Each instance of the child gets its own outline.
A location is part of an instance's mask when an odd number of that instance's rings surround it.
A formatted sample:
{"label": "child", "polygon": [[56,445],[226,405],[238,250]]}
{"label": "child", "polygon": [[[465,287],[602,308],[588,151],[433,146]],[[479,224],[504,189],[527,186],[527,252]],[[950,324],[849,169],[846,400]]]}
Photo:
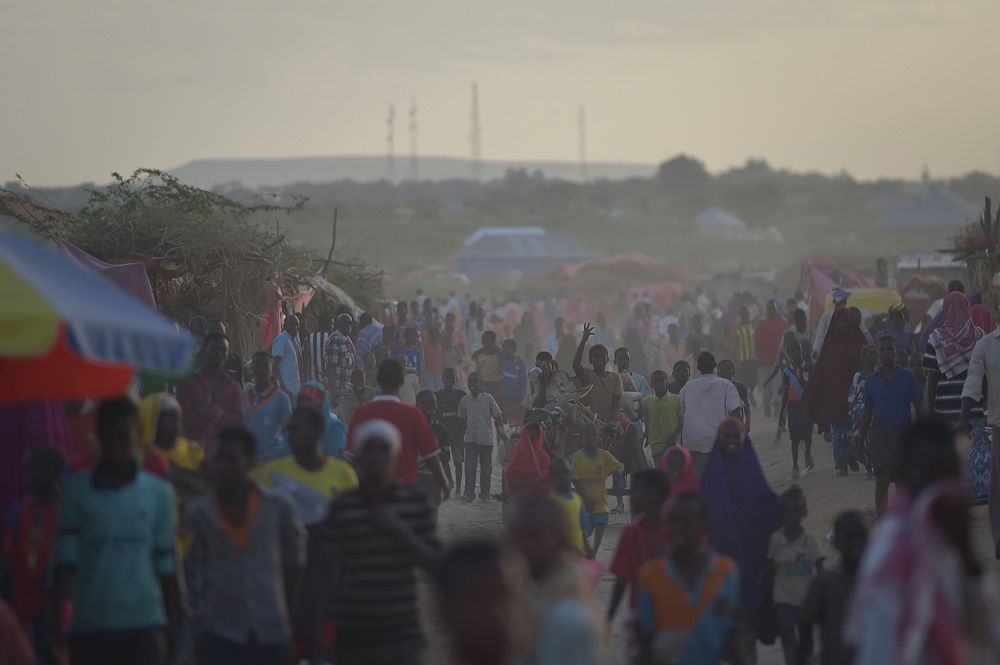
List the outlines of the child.
{"label": "child", "polygon": [[[740,602],[740,573],[735,561],[704,546],[709,527],[710,513],[708,500],[699,492],[688,492],[678,496],[669,513],[668,524],[672,538],[668,555],[647,562],[639,569],[637,603],[638,635],[643,657],[640,661],[660,664],[719,663],[724,653],[734,653],[738,648],[739,625],[734,618]],[[741,659],[727,662],[745,662]]]}
{"label": "child", "polygon": [[351,383],[350,389],[342,394],[339,401],[339,413],[340,419],[344,424],[349,425],[353,416],[354,411],[360,406],[369,402],[377,394],[376,390],[367,385],[365,369],[356,368],[351,371],[350,379]]}
{"label": "child", "polygon": [[444,388],[435,394],[437,406],[435,421],[445,429],[450,447],[451,460],[454,466],[455,491],[456,495],[462,495],[462,483],[465,460],[465,446],[464,441],[465,423],[458,415],[459,405],[467,393],[456,387],[457,373],[455,369],[449,367],[442,372],[442,381]]}
{"label": "child", "polygon": [[645,437],[654,461],[658,464],[665,451],[676,444],[681,431],[683,416],[678,396],[669,392],[666,372],[656,369],[651,376],[651,386],[654,394],[642,401]]}
{"label": "child", "polygon": [[406,328],[404,331],[404,343],[394,348],[392,354],[398,361],[400,356],[404,356],[408,362],[408,367],[414,371],[418,378],[423,371],[424,367],[423,351],[419,342],[419,334],[417,329],[413,328]]}
{"label": "child", "polygon": [[861,423],[865,408],[865,382],[868,376],[874,372],[877,359],[877,349],[871,345],[866,345],[861,352],[861,369],[854,376],[848,397],[850,412],[849,429],[848,436],[852,437],[858,457],[865,460],[868,478],[873,478],[873,469],[866,452],[868,442],[861,439],[860,430]]}
{"label": "child", "polygon": [[[288,660],[288,649],[292,636],[289,614],[295,611],[298,582],[306,561],[306,533],[291,500],[283,493],[259,486],[249,478],[256,454],[256,443],[252,434],[241,426],[221,430],[210,459],[212,494],[191,502],[186,522],[194,535],[194,555],[204,564],[207,583],[197,618],[196,649],[199,663],[254,662],[263,665],[278,665]],[[246,602],[247,589],[253,589],[253,605]]]}
{"label": "child", "polygon": [[722,359],[717,366],[717,375],[730,381],[736,388],[741,400],[743,407],[743,419],[749,432],[752,416],[751,411],[750,396],[751,394],[747,386],[743,383],[735,381],[736,367],[733,361],[729,359]]}
{"label": "child", "polygon": [[502,386],[501,391],[497,398],[505,419],[512,427],[521,424],[523,412],[522,404],[527,388],[527,367],[525,361],[517,355],[517,343],[512,339],[507,339],[503,342],[500,360],[502,379]]}
{"label": "child", "polygon": [[410,363],[407,355],[403,353],[399,353],[394,357],[404,369],[404,380],[399,392],[399,398],[402,403],[412,405],[416,405],[416,395],[420,389],[419,378],[417,372]]}
{"label": "child", "polygon": [[598,434],[595,425],[587,425],[583,430],[583,448],[575,453],[572,458],[572,466],[575,484],[583,500],[591,522],[594,526],[594,540],[591,554],[596,558],[609,518],[609,505],[606,479],[625,466],[609,451],[598,448]]}
{"label": "child", "polygon": [[[790,352],[791,348],[796,347],[802,348],[800,343],[795,336],[794,330],[787,330],[784,335],[777,362],[774,367],[771,373],[762,385],[763,389],[767,390],[771,382],[779,373],[783,373],[784,368],[790,363]],[[775,435],[774,442],[776,444],[780,442],[782,435],[786,432],[787,418],[787,395],[782,391],[781,398],[781,404],[778,416],[778,428]],[[810,357],[808,354],[803,358]]]}
{"label": "child", "polygon": [[9,598],[19,622],[29,631],[40,664],[46,665],[57,662],[49,634],[49,595],[50,589],[49,565],[52,555],[57,530],[58,514],[58,497],[65,465],[65,459],[60,449],[50,446],[36,446],[25,453],[22,471],[26,496],[8,513],[2,553],[3,564],[0,568],[9,579],[1,580],[2,586],[10,590]]}
{"label": "child", "polygon": [[796,344],[789,348],[789,362],[783,369],[783,393],[786,405],[787,428],[791,442],[793,466],[792,475],[793,480],[800,479],[799,458],[799,444],[805,442],[805,467],[807,473],[813,469],[814,463],[811,453],[812,440],[811,435],[812,428],[806,417],[802,402],[811,366],[805,362],[800,345]]}
{"label": "child", "polygon": [[[448,433],[443,426],[435,421],[435,416],[438,408],[435,393],[428,389],[417,394],[416,405],[428,422],[440,448],[440,460],[450,489],[454,483],[451,472],[450,439]],[[421,461],[418,465],[418,486],[423,487],[436,516],[441,502],[442,489],[440,486],[440,482],[425,462]]]}
{"label": "child", "polygon": [[617,575],[608,611],[608,620],[612,620],[626,590],[630,588],[629,608],[635,610],[636,584],[640,567],[644,562],[667,553],[668,533],[665,523],[661,518],[662,509],[671,492],[671,485],[665,474],[652,468],[635,472],[632,478],[632,492],[631,505],[636,520],[622,531],[610,571]]}
{"label": "child", "polygon": [[502,382],[502,375],[500,361],[500,353],[497,347],[497,334],[491,330],[487,330],[481,335],[482,347],[472,355],[472,361],[474,365],[474,371],[479,375],[482,391],[495,396],[501,394]]}
{"label": "child", "polygon": [[856,574],[867,543],[867,529],[860,512],[847,510],[836,519],[833,529],[833,542],[841,557],[840,565],[837,569],[821,572],[811,584],[799,612],[799,634],[801,638],[798,655],[798,665],[805,665],[811,660],[813,649],[813,625],[819,624],[821,639],[820,665],[850,665],[854,659],[853,649],[844,643],[842,636],[842,628],[848,600],[853,590]]}
{"label": "child", "polygon": [[551,462],[549,477],[553,485],[551,497],[562,510],[564,515],[568,543],[582,555],[589,555],[586,538],[593,530],[589,516],[584,507],[582,498],[574,490],[572,484],[572,471],[570,465],[565,459],[559,458]]}
{"label": "child", "polygon": [[793,485],[780,496],[782,527],[772,535],[767,554],[767,569],[774,572],[773,594],[779,629],[786,665],[795,665],[798,654],[797,613],[802,604],[815,573],[822,571],[823,554],[817,539],[803,528],[802,522],[807,514],[806,499],[801,489]]}

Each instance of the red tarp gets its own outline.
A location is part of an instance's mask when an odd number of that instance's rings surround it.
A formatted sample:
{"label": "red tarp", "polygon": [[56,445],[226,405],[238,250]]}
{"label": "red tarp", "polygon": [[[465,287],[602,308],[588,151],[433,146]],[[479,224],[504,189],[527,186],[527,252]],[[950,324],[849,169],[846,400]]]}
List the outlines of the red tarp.
{"label": "red tarp", "polygon": [[810,305],[809,319],[811,326],[815,324],[822,315],[826,306],[826,295],[836,286],[841,286],[848,289],[853,288],[875,288],[874,282],[868,278],[856,272],[838,267],[834,261],[825,257],[814,257],[802,261],[801,268],[801,280],[808,293]]}

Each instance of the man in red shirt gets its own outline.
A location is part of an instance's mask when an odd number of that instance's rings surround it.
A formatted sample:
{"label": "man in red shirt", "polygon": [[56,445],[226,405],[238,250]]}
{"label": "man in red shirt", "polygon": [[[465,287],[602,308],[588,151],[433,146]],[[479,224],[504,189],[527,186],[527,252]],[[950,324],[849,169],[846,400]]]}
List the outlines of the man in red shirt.
{"label": "man in red shirt", "polygon": [[229,340],[226,335],[217,333],[206,336],[200,358],[200,366],[196,372],[178,385],[177,396],[183,415],[183,430],[186,437],[201,444],[207,450],[214,444],[217,432],[224,427],[244,424],[242,387],[228,376],[224,368],[229,355]]}
{"label": "man in red shirt", "polygon": [[402,442],[397,471],[397,479],[400,484],[416,485],[418,481],[418,462],[423,461],[441,486],[442,501],[450,497],[451,484],[446,477],[440,459],[440,447],[426,418],[418,408],[401,402],[398,395],[404,380],[404,369],[397,360],[387,359],[379,365],[376,378],[381,392],[368,403],[360,406],[355,410],[350,425],[347,453],[354,454],[354,435],[359,425],[364,422],[377,419],[386,420],[395,426],[401,434]]}
{"label": "man in red shirt", "polygon": [[765,416],[770,417],[772,410],[772,406],[776,393],[776,388],[764,388],[764,382],[770,374],[777,361],[783,336],[789,325],[787,321],[779,316],[777,304],[773,299],[768,299],[766,306],[766,318],[760,319],[755,326],[754,339],[757,351],[757,356],[760,362],[759,369],[759,383],[762,387]]}

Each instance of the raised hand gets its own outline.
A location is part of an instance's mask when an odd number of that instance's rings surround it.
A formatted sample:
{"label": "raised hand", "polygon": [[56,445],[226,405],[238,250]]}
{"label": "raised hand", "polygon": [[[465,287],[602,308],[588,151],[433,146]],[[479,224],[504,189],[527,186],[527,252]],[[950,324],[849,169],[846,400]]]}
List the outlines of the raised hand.
{"label": "raised hand", "polygon": [[584,341],[595,335],[596,327],[590,322],[586,322],[583,327],[583,339]]}

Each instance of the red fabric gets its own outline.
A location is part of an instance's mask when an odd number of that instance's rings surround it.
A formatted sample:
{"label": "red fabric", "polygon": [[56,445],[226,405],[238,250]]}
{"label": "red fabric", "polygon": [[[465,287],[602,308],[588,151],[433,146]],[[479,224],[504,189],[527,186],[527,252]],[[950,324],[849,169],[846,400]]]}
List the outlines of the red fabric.
{"label": "red fabric", "polygon": [[976,326],[983,330],[984,334],[988,334],[994,330],[995,326],[993,320],[992,314],[986,306],[981,304],[978,304],[971,307],[970,314]]}
{"label": "red fabric", "polygon": [[538,480],[536,485],[527,484],[525,488],[519,488],[514,490],[512,499],[531,493],[534,489],[541,493],[547,493],[548,488],[545,484],[549,474],[550,462],[550,456],[544,448],[544,431],[541,425],[534,424],[523,427],[518,443],[508,462],[504,475],[504,484],[521,483],[527,481]]}
{"label": "red fabric", "polygon": [[935,351],[940,371],[948,378],[953,378],[967,370],[973,349],[976,343],[983,336],[984,331],[975,325],[971,315],[969,301],[965,294],[957,291],[950,293],[945,297],[941,314],[941,324],[928,337]]}
{"label": "red fabric", "polygon": [[13,609],[21,621],[27,622],[43,616],[48,606],[48,595],[46,587],[46,579],[58,524],[58,504],[55,500],[42,504],[28,497],[22,500],[7,525],[3,551],[12,566],[13,592]]}
{"label": "red fabric", "polygon": [[784,319],[780,318],[771,319],[765,318],[758,321],[754,330],[754,341],[757,347],[759,359],[765,365],[773,366],[777,360],[783,336],[790,324]]}
{"label": "red fabric", "polygon": [[[860,368],[860,353],[862,348],[867,345],[867,339],[859,327],[851,324],[849,308],[841,307],[835,310],[816,365],[810,374],[802,401],[803,407],[810,422],[825,426],[834,422],[842,408],[846,404],[853,378]],[[843,331],[839,327],[846,322],[847,329]]]}
{"label": "red fabric", "polygon": [[666,553],[669,542],[669,531],[663,520],[658,520],[652,525],[637,523],[626,526],[620,537],[617,550],[610,567],[610,571],[630,583],[630,607],[635,608],[637,587],[636,582],[639,569],[643,563]]}
{"label": "red fabric", "polygon": [[142,466],[143,470],[160,478],[168,480],[170,475],[170,464],[168,458],[160,451],[150,448],[145,453]]}
{"label": "red fabric", "polygon": [[810,300],[809,323],[814,326],[826,309],[826,296],[836,285],[842,285],[846,288],[870,288],[875,286],[874,282],[866,277],[852,271],[839,268],[835,262],[824,257],[817,257],[803,260],[801,273],[803,282],[807,284]]}
{"label": "red fabric", "polygon": [[218,431],[227,426],[243,424],[243,393],[241,387],[225,374],[221,387],[215,393],[200,370],[178,385],[176,396],[182,410],[183,430],[187,438],[199,443],[205,448],[214,444]]}
{"label": "red fabric", "polygon": [[401,484],[416,485],[418,477],[418,462],[439,452],[440,448],[425,416],[417,407],[394,400],[377,399],[357,408],[352,417],[347,445],[348,452],[354,453],[354,434],[357,427],[366,421],[380,419],[388,421],[398,429],[401,435],[402,443],[397,472],[397,479]]}

